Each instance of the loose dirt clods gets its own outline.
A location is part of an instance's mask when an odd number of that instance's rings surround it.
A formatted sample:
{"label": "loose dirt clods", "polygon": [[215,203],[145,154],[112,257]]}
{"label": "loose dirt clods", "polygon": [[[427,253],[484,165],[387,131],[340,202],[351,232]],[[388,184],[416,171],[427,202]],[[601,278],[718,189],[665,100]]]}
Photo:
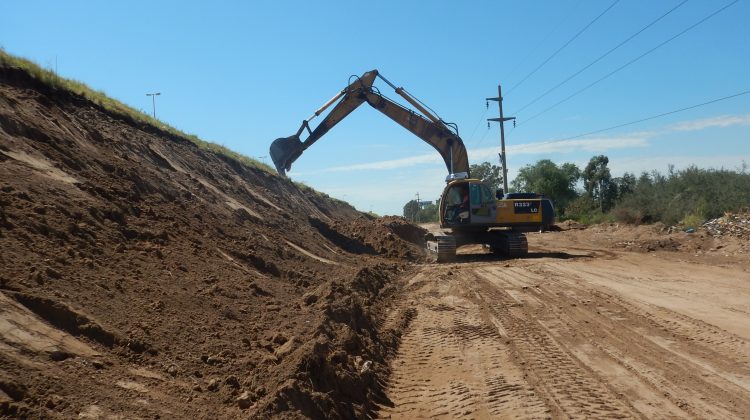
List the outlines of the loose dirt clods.
{"label": "loose dirt clods", "polygon": [[[0,310],[2,314],[0,348],[0,414],[25,417],[122,417],[213,418],[288,416],[358,417],[372,411],[387,370],[387,357],[395,342],[393,331],[381,330],[378,323],[393,295],[393,282],[406,268],[401,257],[419,259],[421,246],[404,237],[404,229],[419,229],[396,219],[372,220],[346,204],[221,155],[202,150],[189,141],[112,113],[68,92],[52,90],[18,69],[0,69]],[[353,361],[356,357],[374,361],[367,371]]]}

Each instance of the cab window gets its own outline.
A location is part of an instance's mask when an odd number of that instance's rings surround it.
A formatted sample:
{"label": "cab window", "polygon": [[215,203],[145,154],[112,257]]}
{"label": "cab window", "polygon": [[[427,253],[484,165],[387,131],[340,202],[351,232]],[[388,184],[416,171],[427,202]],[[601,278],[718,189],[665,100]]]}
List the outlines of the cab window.
{"label": "cab window", "polygon": [[483,184],[479,184],[481,191],[481,202],[483,205],[492,204],[495,200],[495,198],[491,191],[487,186]]}

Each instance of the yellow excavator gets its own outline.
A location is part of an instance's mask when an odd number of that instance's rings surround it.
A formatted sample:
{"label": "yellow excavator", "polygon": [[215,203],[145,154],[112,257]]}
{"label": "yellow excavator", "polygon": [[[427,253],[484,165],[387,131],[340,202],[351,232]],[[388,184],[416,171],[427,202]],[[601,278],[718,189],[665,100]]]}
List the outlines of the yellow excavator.
{"label": "yellow excavator", "polygon": [[[390,118],[417,136],[437,150],[444,160],[448,173],[439,206],[441,231],[428,233],[425,238],[427,249],[436,255],[438,262],[450,261],[455,258],[457,248],[464,245],[479,244],[485,245],[494,253],[511,257],[520,257],[528,254],[528,245],[524,232],[543,230],[554,223],[554,210],[550,201],[534,194],[503,195],[502,189],[493,192],[489,186],[480,180],[471,178],[467,152],[456,125],[442,120],[424,104],[401,87],[397,87],[381,75],[375,69],[358,77],[352,75],[348,85],[305,120],[294,135],[277,139],[270,145],[270,155],[279,174],[285,176],[292,164],[308,148],[340,121],[365,102]],[[377,87],[373,86],[377,77],[393,89],[419,112],[405,107],[382,95]],[[309,122],[319,116],[334,103],[336,104],[320,123],[312,130]],[[308,135],[303,142],[300,137],[306,130]]]}

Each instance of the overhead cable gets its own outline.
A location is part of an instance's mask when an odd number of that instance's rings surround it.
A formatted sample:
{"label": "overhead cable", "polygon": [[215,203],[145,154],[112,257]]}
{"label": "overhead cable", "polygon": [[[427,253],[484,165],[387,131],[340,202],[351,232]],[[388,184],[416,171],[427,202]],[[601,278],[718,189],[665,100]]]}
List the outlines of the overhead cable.
{"label": "overhead cable", "polygon": [[697,104],[654,115],[628,122],[619,124],[605,128],[592,131],[560,139],[550,141],[538,142],[538,144],[550,144],[557,143],[591,135],[643,122],[663,117],[669,115],[697,108],[712,104],[718,102],[749,94],[750,90],[746,90],[734,94]]}
{"label": "overhead cable", "polygon": [[522,59],[516,62],[512,69],[508,74],[508,76],[515,76],[521,65],[525,64],[530,57],[538,51],[542,45],[546,43],[552,35],[558,31],[569,18],[575,14],[583,0],[579,0],[574,7],[568,7],[568,11],[560,21],[538,42],[532,48],[528,49],[526,53]]}
{"label": "overhead cable", "polygon": [[621,47],[652,26],[680,7],[687,3],[688,0],[684,0],[633,34],[623,41],[603,54],[593,61],[571,75],[561,82],[546,91],[516,111],[515,114],[518,114],[544,97],[569,81],[603,59],[610,54]]}
{"label": "overhead cable", "polygon": [[616,0],[611,4],[602,12],[585,26],[577,33],[564,44],[560,47],[521,80],[509,89],[509,91],[505,94],[510,94],[511,92],[539,70],[545,65],[560,52],[576,39],[605,14],[621,0]]}
{"label": "overhead cable", "polygon": [[563,99],[548,107],[542,111],[523,121],[519,122],[518,126],[521,126],[545,113],[585,91],[629,66],[663,46],[691,30],[739,1],[740,0],[734,0],[695,23],[673,36],[624,64],[607,74]]}

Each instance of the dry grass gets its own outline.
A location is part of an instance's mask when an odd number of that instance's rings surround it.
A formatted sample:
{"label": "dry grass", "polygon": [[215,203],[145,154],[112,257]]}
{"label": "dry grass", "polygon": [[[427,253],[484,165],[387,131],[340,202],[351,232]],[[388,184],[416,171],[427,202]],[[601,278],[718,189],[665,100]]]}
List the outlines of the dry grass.
{"label": "dry grass", "polygon": [[81,96],[113,113],[125,116],[137,122],[147,124],[176,136],[189,140],[203,150],[207,150],[233,159],[248,167],[260,169],[275,175],[275,170],[270,166],[231,150],[221,145],[205,141],[194,135],[185,133],[123,103],[107,96],[104,92],[95,90],[80,81],[63,78],[31,61],[11,55],[0,48],[0,67],[13,67],[22,69],[35,79],[53,88],[65,90]]}

